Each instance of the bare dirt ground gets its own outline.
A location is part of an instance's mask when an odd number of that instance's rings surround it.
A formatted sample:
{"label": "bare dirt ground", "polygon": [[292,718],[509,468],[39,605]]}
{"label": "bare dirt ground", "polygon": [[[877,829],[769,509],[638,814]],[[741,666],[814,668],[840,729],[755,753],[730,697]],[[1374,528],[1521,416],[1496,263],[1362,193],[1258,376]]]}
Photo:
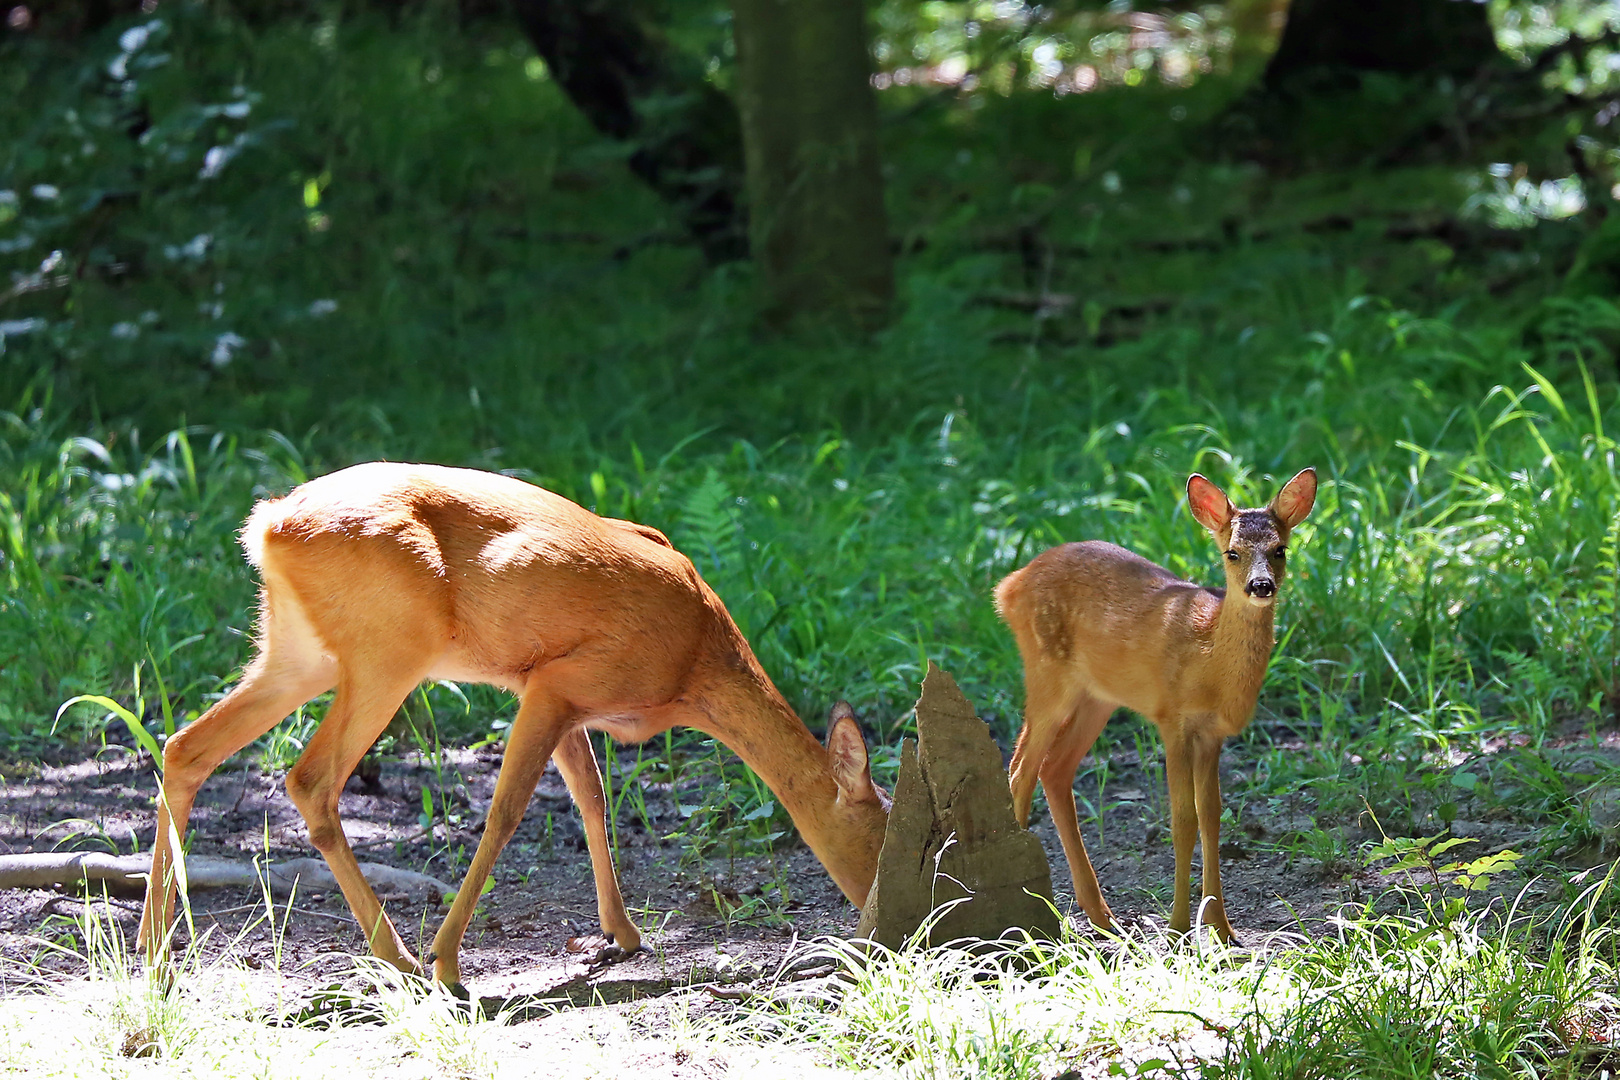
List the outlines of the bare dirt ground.
{"label": "bare dirt ground", "polygon": [[[701,982],[742,980],[779,965],[794,941],[849,933],[857,916],[808,850],[796,843],[767,856],[693,858],[684,845],[660,837],[680,823],[671,796],[653,785],[646,796],[653,832],[624,812],[619,823],[619,871],[625,898],[644,929],[646,952],[615,964],[597,967],[568,943],[598,933],[595,900],[582,831],[560,777],[552,770],[543,778],[523,826],[501,857],[494,886],[469,932],[463,957],[464,979],[480,995],[508,997],[559,993],[611,1001]],[[361,858],[407,867],[455,883],[478,838],[477,808],[487,806],[499,761],[498,751],[449,751],[438,768],[420,755],[386,761],[372,790],[352,779],[341,804],[346,829]],[[126,748],[110,747],[95,757],[12,769],[0,787],[0,853],[78,848],[144,850],[149,846],[156,783],[151,763]],[[1162,774],[1154,761],[1145,771],[1133,751],[1116,751],[1103,789],[1081,792],[1105,807],[1101,837],[1093,820],[1084,830],[1104,891],[1118,917],[1129,923],[1160,919],[1168,904],[1174,867],[1163,812]],[[1224,883],[1234,924],[1255,937],[1317,921],[1359,892],[1357,881],[1289,857],[1279,840],[1311,819],[1284,807],[1245,815],[1244,830],[1228,828],[1222,851]],[[205,785],[192,819],[192,853],[275,861],[311,855],[302,821],[286,797],[280,779],[250,764],[226,767]],[[298,895],[280,943],[283,968],[320,977],[340,973],[364,943],[339,893]],[[248,890],[209,890],[192,896],[195,922],[249,963],[265,961],[276,948],[269,926],[250,926],[262,912],[261,898]],[[19,960],[33,955],[47,923],[75,915],[79,901],[66,894],[37,890],[0,891],[0,954]],[[465,826],[422,828],[422,787],[443,779],[464,801]],[[402,933],[422,944],[430,938],[443,909],[395,901],[388,906]],[[1045,814],[1034,826],[1048,853],[1060,902],[1071,910],[1066,862]],[[120,926],[132,934],[139,906],[133,897],[113,907]]]}
{"label": "bare dirt ground", "polygon": [[[794,940],[852,929],[855,913],[807,849],[798,844],[769,858],[695,860],[628,819],[619,823],[619,871],[626,902],[645,930],[645,952],[607,967],[568,947],[571,940],[599,934],[595,897],[582,830],[560,777],[553,768],[543,777],[523,826],[503,854],[492,889],[469,930],[461,964],[468,987],[485,996],[577,994],[584,1000],[619,1000],[698,982],[745,979],[779,963]],[[413,869],[457,883],[479,836],[477,808],[487,807],[499,762],[498,752],[451,751],[437,770],[420,758],[386,761],[373,791],[352,779],[340,806],[347,833],[361,858]],[[0,788],[0,853],[82,848],[127,852],[149,849],[157,784],[150,760],[115,746],[97,757],[11,771]],[[250,964],[267,962],[279,947],[282,968],[320,978],[350,971],[349,956],[365,950],[363,940],[337,891],[298,894],[282,935],[262,924],[263,898],[249,889],[195,891],[192,902],[194,925]],[[272,862],[311,855],[302,820],[286,796],[280,778],[240,764],[220,771],[204,786],[192,818],[191,853]],[[0,956],[24,961],[39,953],[38,939],[78,911],[79,901],[69,894],[40,890],[0,890]],[[422,787],[442,778],[458,797],[467,827],[422,827]],[[430,939],[444,908],[400,899],[386,904],[403,935],[421,948]],[[111,910],[130,942],[139,916],[138,896],[115,901]],[[655,822],[679,820],[656,794],[647,801]]]}

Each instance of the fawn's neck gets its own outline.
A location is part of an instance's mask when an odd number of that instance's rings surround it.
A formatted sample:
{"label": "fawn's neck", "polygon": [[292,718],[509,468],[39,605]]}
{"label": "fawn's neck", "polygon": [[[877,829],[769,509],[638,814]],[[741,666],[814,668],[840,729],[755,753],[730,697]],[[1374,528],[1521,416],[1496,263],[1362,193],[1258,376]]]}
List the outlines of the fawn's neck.
{"label": "fawn's neck", "polygon": [[1257,605],[1230,590],[1221,602],[1214,623],[1211,657],[1227,690],[1225,696],[1232,719],[1246,723],[1252,712],[1265,676],[1274,643],[1274,618],[1275,604]]}

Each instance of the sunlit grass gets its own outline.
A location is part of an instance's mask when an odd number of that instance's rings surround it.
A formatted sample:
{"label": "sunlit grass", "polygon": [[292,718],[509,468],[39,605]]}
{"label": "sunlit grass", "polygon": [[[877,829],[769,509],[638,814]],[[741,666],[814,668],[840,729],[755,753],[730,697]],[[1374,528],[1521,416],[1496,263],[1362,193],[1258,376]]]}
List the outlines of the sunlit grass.
{"label": "sunlit grass", "polygon": [[801,1050],[723,1036],[693,1023],[684,1004],[612,1011],[573,1008],[560,999],[552,1012],[544,1001],[525,1002],[523,1023],[509,1010],[490,1016],[444,988],[404,975],[369,958],[355,960],[352,972],[336,984],[272,962],[243,964],[237,942],[199,939],[180,951],[166,977],[150,973],[128,951],[119,928],[92,901],[76,920],[51,920],[32,963],[8,963],[0,974],[0,1068],[6,1075],[36,1077],[406,1077],[481,1080],[498,1077],[609,1078],[691,1061],[706,1069],[756,1070],[783,1077],[838,1075]]}
{"label": "sunlit grass", "polygon": [[[1521,370],[1519,379],[1459,405],[1426,445],[1391,433],[1381,451],[1320,445],[1261,449],[1264,440],[1189,421],[1203,409],[1178,394],[1161,394],[1126,419],[999,443],[964,414],[872,447],[832,434],[762,449],[740,442],[724,453],[679,449],[656,461],[599,459],[585,475],[537,477],[610,515],[634,517],[666,529],[721,594],[773,677],[806,716],[818,717],[839,697],[852,700],[882,744],[901,733],[927,658],[949,667],[1005,739],[1016,730],[1021,682],[1016,652],[988,601],[995,580],[1050,544],[1088,537],[1111,538],[1196,580],[1215,581],[1215,549],[1179,506],[1186,473],[1195,467],[1222,480],[1242,503],[1264,502],[1283,473],[1314,463],[1325,478],[1316,513],[1299,530],[1262,717],[1351,752],[1361,745],[1407,756],[1478,749],[1484,740],[1509,736],[1537,745],[1569,718],[1598,718],[1615,686],[1620,491],[1612,467],[1614,414],[1589,376],[1562,394],[1538,372]],[[68,696],[111,692],[162,729],[196,715],[249,655],[253,584],[233,537],[253,498],[283,491],[315,468],[280,438],[252,447],[196,429],[153,441],[71,436],[42,412],[7,418],[0,446],[7,548],[0,628],[0,717],[13,738],[42,736]],[[480,692],[443,711],[446,738],[474,738],[511,710],[503,694]],[[1295,432],[1317,406],[1276,402],[1277,425]],[[1344,409],[1360,410],[1356,383],[1344,380]],[[82,705],[70,719],[95,729],[94,712]]]}
{"label": "sunlit grass", "polygon": [[1412,893],[1402,898],[1419,913],[1402,917],[1349,907],[1323,937],[1279,934],[1252,950],[1231,951],[1210,941],[1177,945],[1157,936],[981,947],[975,951],[906,949],[897,953],[836,942],[811,953],[837,967],[842,977],[760,1000],[745,1025],[755,1038],[813,1046],[844,1066],[908,1078],[1024,1078],[1130,1076],[1311,1078],[1473,1076],[1530,1077],[1581,1075],[1585,1056],[1599,1053],[1620,1029],[1620,1001],[1614,994],[1613,940],[1607,930],[1584,925],[1605,884],[1600,883],[1546,922],[1499,910],[1449,920]]}
{"label": "sunlit grass", "polygon": [[525,1000],[490,1017],[448,992],[365,959],[339,985],[260,963],[245,967],[229,944],[203,940],[182,951],[169,979],[147,974],[126,950],[119,929],[91,902],[78,919],[51,924],[35,962],[7,966],[0,1006],[0,1068],[25,1076],[407,1075],[428,1077],[611,1076],[683,1063],[788,1076],[878,1075],[935,1080],[1051,1080],[1056,1077],[1294,1078],[1583,1077],[1620,1032],[1613,934],[1595,919],[1611,881],[1600,876],[1568,903],[1534,917],[1512,906],[1471,913],[1446,905],[1445,888],[1397,890],[1364,907],[1348,906],[1317,935],[1277,934],[1247,950],[1147,933],[898,951],[831,940],[802,949],[784,969],[799,980],[764,977],[741,1004],[715,1003],[701,987],[629,1008],[603,1010]]}

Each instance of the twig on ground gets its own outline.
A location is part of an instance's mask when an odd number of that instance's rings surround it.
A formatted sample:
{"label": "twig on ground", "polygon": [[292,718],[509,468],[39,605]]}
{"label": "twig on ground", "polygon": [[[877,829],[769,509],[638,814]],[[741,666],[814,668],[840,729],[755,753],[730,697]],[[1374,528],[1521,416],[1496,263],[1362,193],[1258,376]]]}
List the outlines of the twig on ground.
{"label": "twig on ground", "polygon": [[406,844],[413,843],[431,835],[432,829],[424,828],[409,835],[399,838],[383,838],[351,844],[351,849],[356,851],[399,844]]}
{"label": "twig on ground", "polygon": [[[203,911],[198,914],[217,920],[221,916],[247,913],[263,910],[264,904],[249,904],[215,910]],[[300,907],[292,907],[293,913],[344,923],[353,923],[353,917],[348,914],[339,915]]]}

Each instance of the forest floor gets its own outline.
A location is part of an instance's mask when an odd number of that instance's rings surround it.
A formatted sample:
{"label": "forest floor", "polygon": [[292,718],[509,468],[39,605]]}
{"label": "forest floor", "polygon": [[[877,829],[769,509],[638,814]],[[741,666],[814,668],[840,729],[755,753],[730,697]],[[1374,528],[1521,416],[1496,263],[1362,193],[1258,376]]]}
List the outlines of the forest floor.
{"label": "forest floor", "polygon": [[[505,1023],[481,1026],[475,1040],[490,1075],[699,1079],[757,1072],[779,1077],[847,1075],[814,1046],[712,1033],[756,1030],[745,1011],[797,982],[802,993],[831,969],[806,957],[803,946],[816,938],[848,938],[857,915],[808,850],[795,841],[766,854],[728,854],[716,843],[702,859],[669,832],[693,827],[667,784],[645,783],[637,809],[619,814],[618,867],[625,897],[645,936],[642,953],[603,965],[576,944],[599,933],[584,835],[559,775],[547,771],[469,931],[462,956],[463,978],[488,1015],[504,1013]],[[355,967],[364,943],[337,891],[301,892],[267,921],[262,896],[247,889],[193,891],[192,911],[207,972],[227,972],[250,987],[245,1039],[271,1040],[269,1054],[308,1053],[311,1062],[360,1059],[374,1076],[484,1074],[400,1040],[423,1024],[372,1027],[354,1020],[355,1003],[377,995],[376,976]],[[1236,819],[1227,823],[1221,858],[1229,911],[1245,942],[1266,955],[1332,931],[1331,919],[1345,905],[1375,898],[1400,881],[1365,859],[1313,859],[1305,837],[1320,830],[1309,799],[1241,797],[1267,756],[1306,750],[1229,747],[1223,778]],[[475,844],[499,763],[499,751],[487,748],[385,757],[372,788],[353,778],[341,801],[345,827],[360,856],[457,882]],[[10,767],[0,788],[0,849],[8,853],[75,848],[135,850],[151,828],[156,784],[152,762],[133,750],[111,745],[99,754]],[[1162,942],[1172,876],[1161,763],[1117,744],[1081,775],[1080,798],[1103,808],[1101,837],[1091,815],[1083,828],[1107,897],[1125,929],[1141,940]],[[85,903],[70,891],[0,890],[0,986],[13,991],[53,985],[54,995],[11,994],[0,1027],[73,1021],[74,996],[92,989]],[[280,773],[250,761],[221,770],[204,786],[192,819],[192,854],[274,862],[311,855],[303,823],[286,796]],[[1456,821],[1450,833],[1476,840],[1471,855],[1535,846],[1535,827],[1520,820]],[[394,897],[387,904],[402,933],[422,953],[445,909]],[[1064,858],[1042,803],[1034,826],[1051,863],[1060,906],[1075,918]],[[130,950],[139,916],[139,897],[114,897],[93,907]],[[1620,734],[1586,733],[1545,751],[1620,761]],[[1376,835],[1367,819],[1335,827],[1333,850],[1362,852]],[[453,821],[425,827],[423,788],[439,791]],[[1503,873],[1490,891],[1508,899],[1526,885],[1524,875]],[[631,775],[633,753],[620,748],[614,773]],[[1220,1051],[1186,1045],[1195,1058]]]}
{"label": "forest floor", "polygon": [[[468,986],[483,996],[510,999],[566,996],[578,1003],[629,1000],[696,984],[748,982],[781,966],[796,942],[851,933],[857,914],[802,843],[767,854],[727,854],[714,844],[707,858],[695,858],[685,843],[658,835],[657,822],[680,820],[667,784],[645,784],[645,806],[654,830],[621,814],[617,865],[624,896],[644,933],[644,951],[617,963],[595,964],[591,953],[569,950],[599,932],[593,884],[582,830],[560,777],[552,767],[542,779],[523,824],[497,864],[496,881],[469,929],[461,963]],[[477,840],[500,760],[496,750],[446,750],[437,761],[423,754],[386,759],[372,788],[352,778],[340,804],[345,826],[359,856],[457,882]],[[1387,884],[1386,876],[1367,866],[1312,859],[1293,841],[1317,828],[1307,800],[1244,800],[1238,829],[1227,823],[1221,852],[1224,888],[1234,925],[1251,940],[1318,927],[1345,903],[1362,901]],[[0,784],[0,841],[5,853],[79,848],[137,850],[152,827],[156,781],[151,761],[120,746],[98,756],[27,766]],[[1107,757],[1106,783],[1080,795],[1104,807],[1102,836],[1094,816],[1082,826],[1106,897],[1125,926],[1162,926],[1174,877],[1160,762],[1143,767],[1136,750],[1118,749]],[[193,892],[194,925],[254,967],[280,953],[282,969],[315,980],[342,976],[365,946],[336,890],[299,893],[283,926],[266,923],[261,895],[241,888]],[[251,763],[220,771],[203,788],[192,818],[192,854],[274,862],[312,855],[302,820],[286,795],[281,778]],[[0,891],[0,956],[28,962],[55,924],[75,921],[80,902],[68,894],[39,890]],[[1521,822],[1456,820],[1450,834],[1475,840],[1470,857],[1529,844],[1536,830]],[[402,934],[423,951],[444,908],[394,900],[387,905]],[[1048,854],[1061,907],[1075,914],[1064,856],[1048,817],[1039,808],[1034,827]],[[424,826],[420,790],[438,780],[466,812],[462,824]],[[1335,828],[1338,850],[1355,850],[1375,835],[1371,821]],[[110,911],[130,941],[139,913],[136,899],[114,899]],[[1620,762],[1620,735],[1584,743],[1583,751]],[[1226,787],[1241,786],[1247,763],[1237,749],[1227,754]]]}

